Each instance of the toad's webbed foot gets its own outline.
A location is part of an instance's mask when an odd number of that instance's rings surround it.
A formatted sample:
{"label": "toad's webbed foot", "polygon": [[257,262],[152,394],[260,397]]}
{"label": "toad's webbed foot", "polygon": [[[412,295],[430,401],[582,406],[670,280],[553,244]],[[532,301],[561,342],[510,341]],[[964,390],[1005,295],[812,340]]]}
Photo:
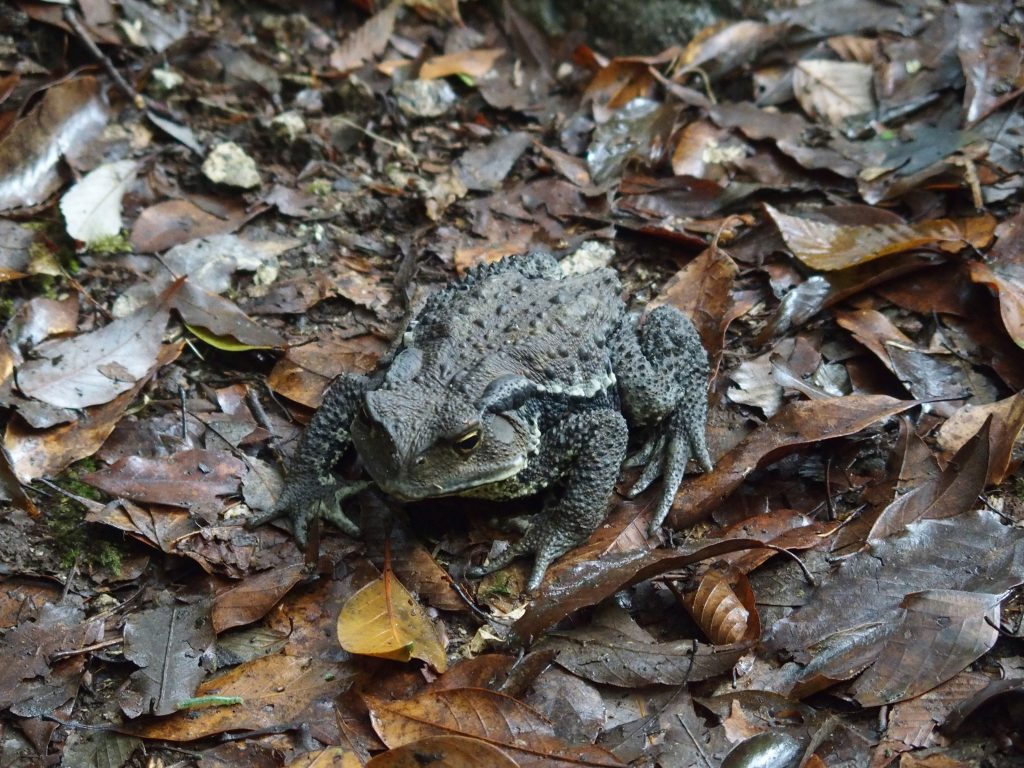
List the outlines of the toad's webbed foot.
{"label": "toad's webbed foot", "polygon": [[630,460],[630,465],[644,465],[643,472],[630,491],[629,496],[639,495],[659,477],[663,477],[663,491],[651,523],[651,531],[655,532],[668,514],[690,458],[694,458],[704,471],[711,471],[712,463],[705,439],[708,367],[707,355],[690,320],[674,307],[664,305],[652,311],[638,332],[631,323],[623,323],[612,340],[613,362],[624,412],[632,426],[648,436],[646,443]]}
{"label": "toad's webbed foot", "polygon": [[347,481],[334,475],[335,467],[351,444],[350,428],[356,408],[370,385],[365,376],[343,375],[334,381],[328,390],[322,403],[301,438],[283,491],[272,509],[249,520],[246,526],[251,528],[282,517],[290,517],[294,536],[302,546],[306,543],[309,525],[314,519],[321,518],[332,522],[345,532],[354,536],[359,535],[359,528],[342,510],[341,501],[371,485],[366,481]]}

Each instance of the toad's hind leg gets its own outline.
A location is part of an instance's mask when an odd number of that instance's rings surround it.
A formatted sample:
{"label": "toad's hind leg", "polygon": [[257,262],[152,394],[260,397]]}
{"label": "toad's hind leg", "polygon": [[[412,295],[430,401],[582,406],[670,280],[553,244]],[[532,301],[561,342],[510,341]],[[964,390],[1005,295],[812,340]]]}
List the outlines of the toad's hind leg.
{"label": "toad's hind leg", "polygon": [[619,469],[625,456],[628,439],[628,428],[621,414],[612,409],[593,409],[569,415],[561,423],[544,434],[538,455],[551,459],[530,464],[515,480],[528,488],[550,488],[544,507],[521,538],[503,553],[483,566],[470,569],[467,574],[475,578],[501,569],[520,556],[534,554],[535,560],[526,588],[530,592],[538,587],[549,565],[561,555],[586,541],[603,520]]}
{"label": "toad's hind leg", "polygon": [[707,355],[690,320],[676,308],[664,304],[651,312],[638,332],[628,318],[619,328],[611,341],[613,363],[624,413],[631,426],[647,436],[647,443],[638,453],[646,467],[628,495],[634,496],[642,492],[659,476],[663,477],[663,491],[650,527],[656,531],[668,513],[691,457],[695,459],[704,471],[710,471],[712,464],[705,437],[708,367]]}

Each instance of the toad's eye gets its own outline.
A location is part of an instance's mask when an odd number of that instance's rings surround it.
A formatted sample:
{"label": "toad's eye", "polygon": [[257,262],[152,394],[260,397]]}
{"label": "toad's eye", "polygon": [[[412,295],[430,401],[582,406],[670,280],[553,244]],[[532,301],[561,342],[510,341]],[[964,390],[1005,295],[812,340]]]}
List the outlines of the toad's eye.
{"label": "toad's eye", "polygon": [[468,453],[474,450],[478,445],[481,437],[479,428],[473,428],[455,439],[453,442],[455,449],[462,453]]}

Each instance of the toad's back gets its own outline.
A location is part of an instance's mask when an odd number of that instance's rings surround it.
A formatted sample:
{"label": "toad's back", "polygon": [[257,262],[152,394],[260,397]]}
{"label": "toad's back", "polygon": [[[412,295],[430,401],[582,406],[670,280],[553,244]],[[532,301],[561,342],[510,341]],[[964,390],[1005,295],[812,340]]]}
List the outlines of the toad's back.
{"label": "toad's back", "polygon": [[509,375],[521,376],[542,385],[547,391],[585,394],[608,369],[607,340],[625,312],[617,277],[612,270],[602,269],[583,275],[564,277],[552,257],[539,255],[524,263],[521,269],[494,270],[466,283],[455,283],[430,300],[412,324],[406,338],[406,346],[418,348],[424,353],[423,369],[439,384],[446,384],[470,395],[478,395],[496,378]]}

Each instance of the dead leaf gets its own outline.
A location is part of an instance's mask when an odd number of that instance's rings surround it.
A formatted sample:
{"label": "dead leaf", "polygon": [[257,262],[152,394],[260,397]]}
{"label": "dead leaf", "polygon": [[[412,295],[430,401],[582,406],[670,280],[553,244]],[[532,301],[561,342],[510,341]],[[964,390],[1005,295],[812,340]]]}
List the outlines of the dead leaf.
{"label": "dead leaf", "polygon": [[917,405],[917,401],[903,401],[880,395],[855,395],[847,397],[788,403],[769,421],[743,440],[731,451],[718,459],[712,472],[703,474],[684,482],[676,497],[667,523],[677,528],[684,528],[705,518],[757,467],[780,458],[802,446],[826,439],[850,435]]}
{"label": "dead leaf", "polygon": [[390,570],[385,569],[380,578],[369,583],[354,594],[342,607],[337,624],[337,635],[342,648],[351,653],[373,656],[406,662],[411,658],[418,658],[427,662],[442,674],[447,668],[447,658],[437,630],[414,597],[398,580]]}
{"label": "dead leaf", "polygon": [[373,758],[366,764],[366,768],[422,768],[425,756],[429,756],[428,760],[450,768],[479,768],[483,766],[490,768],[517,768],[520,764],[512,759],[505,751],[483,740],[454,735],[441,735],[428,737],[395,748]]}
{"label": "dead leaf", "polygon": [[422,65],[419,71],[419,78],[425,80],[435,79],[455,75],[464,75],[474,78],[481,78],[487,75],[493,67],[496,60],[506,52],[504,48],[487,48],[461,51],[429,58]]}
{"label": "dead leaf", "polygon": [[819,59],[801,59],[793,69],[793,88],[795,96],[803,109],[812,118],[823,118],[833,125],[840,126],[845,118],[871,112],[875,107],[873,88],[873,67],[867,64]]}
{"label": "dead leaf", "polygon": [[919,225],[893,224],[881,224],[873,226],[848,226],[784,214],[769,205],[764,205],[767,213],[777,227],[791,253],[810,268],[821,270],[839,270],[886,256],[937,243],[952,243],[962,241],[962,236],[955,224],[946,220],[927,221]]}
{"label": "dead leaf", "polygon": [[202,683],[195,692],[196,697],[207,695],[242,699],[241,704],[179,712],[163,718],[140,721],[131,726],[130,731],[140,737],[178,742],[189,741],[230,730],[252,730],[271,727],[287,722],[305,722],[316,732],[328,734],[325,738],[338,739],[332,705],[340,690],[344,689],[354,673],[350,664],[276,654],[239,665]]}
{"label": "dead leaf", "polygon": [[551,725],[539,714],[516,700],[498,693],[481,689],[457,689],[448,691],[428,692],[404,701],[391,701],[365,696],[374,729],[388,747],[395,748],[428,737],[443,735],[457,735],[479,738],[507,753],[523,768],[564,768],[590,766],[623,766],[612,754],[598,747],[587,745],[569,745],[556,738]]}
{"label": "dead leaf", "polygon": [[366,335],[352,338],[318,342],[289,348],[268,376],[268,384],[275,392],[296,402],[311,408],[318,406],[327,387],[336,376],[344,372],[365,373],[372,371],[387,346],[376,336]]}
{"label": "dead leaf", "polygon": [[61,199],[60,208],[65,220],[68,234],[76,240],[90,244],[102,239],[119,235],[122,228],[121,205],[124,194],[135,179],[139,164],[132,160],[122,160],[101,165],[76,183]]}
{"label": "dead leaf", "polygon": [[382,53],[386,48],[394,27],[397,15],[404,3],[397,1],[392,1],[346,38],[342,45],[333,51],[330,56],[330,65],[334,70],[348,71],[358,68],[372,58]]}
{"label": "dead leaf", "polygon": [[[97,330],[68,339],[44,343],[34,349],[38,357],[19,367],[16,374],[19,389],[26,395],[59,407],[80,408],[109,402],[122,393],[131,389],[152,370],[160,352],[169,314],[167,303],[162,300],[152,302],[127,317],[116,320]],[[99,369],[114,362],[131,376],[131,380],[113,379]]]}
{"label": "dead leaf", "polygon": [[82,480],[111,495],[145,503],[165,504],[169,506],[188,508],[199,505],[221,507],[220,496],[235,495],[239,492],[239,485],[244,466],[242,462],[227,452],[194,449],[179,452],[171,456],[151,459],[133,456],[120,459],[113,466],[84,475]]}
{"label": "dead leaf", "polygon": [[195,239],[234,232],[269,206],[265,204],[247,207],[239,201],[229,200],[220,201],[220,205],[215,207],[208,204],[201,206],[191,199],[174,199],[155,204],[143,210],[136,219],[131,232],[131,243],[136,250],[143,253],[163,251]]}
{"label": "dead leaf", "polygon": [[[702,573],[696,580],[696,584],[688,584],[682,595],[682,604],[707,637],[716,645],[730,645],[757,638],[760,633],[760,626],[749,585],[741,573],[737,578],[739,589],[733,587],[722,572],[712,568]],[[740,597],[744,592],[751,600],[744,600]]]}
{"label": "dead leaf", "polygon": [[214,599],[211,612],[211,619],[214,631],[217,635],[228,629],[252,623],[263,617],[296,584],[303,578],[305,568],[304,564],[293,564],[287,566],[271,569],[249,577],[225,590],[218,592]]}
{"label": "dead leaf", "polygon": [[0,143],[0,210],[37,205],[43,202],[62,185],[58,164],[64,154],[75,148],[81,148],[100,133],[109,118],[96,77],[80,77],[60,82],[47,90],[41,102],[16,124]]}

